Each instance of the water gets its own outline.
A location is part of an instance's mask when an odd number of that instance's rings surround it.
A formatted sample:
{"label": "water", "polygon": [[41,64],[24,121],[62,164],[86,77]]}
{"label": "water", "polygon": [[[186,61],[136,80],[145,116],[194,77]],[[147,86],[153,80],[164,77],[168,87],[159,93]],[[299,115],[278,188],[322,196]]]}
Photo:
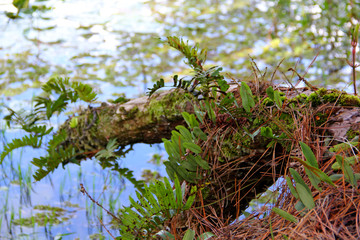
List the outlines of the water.
{"label": "water", "polygon": [[[106,169],[102,169],[95,159],[83,161],[80,166],[72,164],[66,165],[64,169],[60,167],[48,177],[36,183],[31,176],[36,168],[30,164],[32,158],[44,154],[44,150],[34,150],[30,148],[15,151],[6,158],[0,168],[0,239],[61,239],[110,239],[108,234],[98,219],[99,217],[114,237],[119,235],[115,228],[111,230],[110,219],[104,211],[80,193],[80,183],[84,184],[85,189],[92,197],[106,208],[114,212],[123,205],[128,205],[128,196],[134,194],[134,189],[130,183],[120,177],[118,173]],[[77,54],[84,52],[90,52],[100,54],[112,54],[119,42],[115,35],[105,31],[105,28],[127,31],[153,31],[156,24],[151,22],[151,17],[148,10],[138,1],[109,0],[103,1],[98,0],[86,1],[75,0],[59,1],[46,1],[46,5],[55,7],[55,9],[41,16],[51,15],[52,20],[42,21],[37,18],[20,20],[10,23],[4,15],[0,15],[0,28],[2,32],[0,39],[0,58],[9,59],[14,54],[29,50],[34,58],[46,60],[47,64],[57,65],[67,68],[74,68],[74,64],[70,59]],[[134,170],[135,178],[140,179],[142,170],[151,169],[158,171],[162,176],[166,175],[163,167],[157,167],[147,162],[155,154],[166,155],[161,145],[150,146],[143,144],[136,144],[131,152],[124,159],[118,160],[121,166]],[[40,92],[37,88],[31,88],[18,95],[14,96],[8,99],[3,98],[2,102],[15,109],[29,108],[29,99]],[[99,90],[106,94],[100,95],[99,100],[103,101],[109,98],[110,93],[123,92],[130,96],[136,96],[143,91],[142,87],[130,87],[114,88],[112,84],[106,83],[100,83]],[[23,32],[34,25],[39,28],[49,26],[57,26],[54,30],[42,32],[28,31],[27,38],[36,38],[49,42],[61,39],[66,41],[54,47],[46,44],[35,45],[25,39]],[[9,142],[12,138],[24,136],[20,131],[6,129],[5,123],[1,120],[0,124],[1,142]],[[90,29],[92,36],[88,39],[78,36],[80,26],[89,26],[94,24]],[[0,0],[0,11],[12,11],[10,1]],[[40,77],[40,82],[46,81],[51,75],[51,71]],[[14,88],[19,87],[20,83],[16,82],[9,85]],[[62,123],[62,117],[53,124]],[[106,25],[97,24],[106,21]],[[28,81],[31,87],[32,82]]]}

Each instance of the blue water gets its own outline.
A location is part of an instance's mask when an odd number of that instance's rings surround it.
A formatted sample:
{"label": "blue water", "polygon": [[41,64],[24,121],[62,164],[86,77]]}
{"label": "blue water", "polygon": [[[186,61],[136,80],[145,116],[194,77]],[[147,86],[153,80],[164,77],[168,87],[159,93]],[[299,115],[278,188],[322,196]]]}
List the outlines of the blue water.
{"label": "blue water", "polygon": [[[96,206],[87,198],[80,193],[80,183],[84,184],[85,189],[93,198],[109,209],[109,201],[114,201],[112,212],[123,205],[128,205],[128,195],[134,195],[134,189],[131,183],[119,177],[119,174],[108,169],[102,169],[95,159],[84,161],[80,165],[68,164],[64,169],[60,167],[48,177],[35,184],[32,178],[28,185],[24,179],[20,182],[20,174],[25,178],[35,170],[29,163],[32,157],[36,157],[44,151],[35,151],[29,147],[23,150],[14,151],[10,158],[6,158],[0,169],[0,210],[2,222],[0,239],[20,239],[21,234],[25,234],[31,239],[52,239],[57,235],[67,233],[74,233],[63,238],[73,239],[77,237],[85,239],[92,234],[102,232],[105,236],[109,236],[96,218],[103,216],[103,222],[109,228],[110,219],[102,209]],[[32,209],[36,205],[48,205],[54,207],[63,207],[66,211],[63,217],[69,217],[69,220],[57,225],[41,227],[36,224],[34,228],[10,225],[11,213],[12,211],[16,220],[19,216],[26,218],[40,211]],[[154,165],[147,162],[154,153],[165,154],[161,145],[150,146],[145,144],[136,144],[131,152],[123,159],[119,160],[121,166],[134,170],[135,177],[140,179],[142,169],[154,169]],[[5,134],[8,141],[12,137],[19,136],[18,132]],[[161,174],[165,174],[164,167],[155,167]],[[67,206],[66,203],[76,204],[79,206]],[[115,230],[111,230],[115,235],[119,233]]]}
{"label": "blue water", "polygon": [[[106,208],[114,212],[123,205],[128,205],[128,195],[134,195],[134,189],[131,183],[121,178],[119,174],[109,169],[102,169],[95,158],[81,162],[80,166],[72,164],[66,165],[64,169],[60,166],[48,177],[36,183],[31,175],[36,171],[35,167],[30,162],[33,158],[44,154],[44,150],[34,150],[30,148],[15,151],[9,155],[0,166],[0,239],[60,239],[62,234],[68,234],[61,239],[89,239],[92,234],[99,233],[109,240],[109,235],[99,221],[98,216],[115,237],[119,235],[116,229],[111,229],[110,219],[105,212],[79,192],[81,182],[89,194]],[[119,41],[110,33],[104,32],[104,28],[100,25],[92,29],[94,37],[87,39],[76,36],[80,32],[75,28],[101,22],[107,22],[106,27],[118,30],[144,32],[153,31],[157,24],[152,22],[147,10],[140,1],[108,0],[100,0],[84,1],[80,0],[50,1],[45,3],[56,8],[43,16],[53,18],[47,21],[42,21],[38,18],[27,18],[9,22],[2,12],[11,10],[10,0],[0,4],[0,58],[11,58],[11,54],[29,50],[34,54],[38,54],[49,63],[60,65],[69,69],[74,67],[74,63],[69,59],[77,54],[96,50],[96,54],[113,54]],[[140,180],[142,169],[152,169],[158,171],[162,176],[166,175],[164,168],[148,163],[154,153],[161,154],[167,157],[162,145],[156,145],[136,144],[133,150],[124,158],[118,160],[121,167],[126,167],[133,170],[136,178]],[[58,225],[48,222],[44,227],[37,224],[27,226],[14,224],[13,220],[30,217],[46,211],[34,209],[38,205],[44,205],[54,207],[60,207],[66,210],[58,218],[69,218]],[[110,98],[112,93],[124,93],[129,97],[135,97],[143,92],[143,86],[114,88],[111,84],[101,82],[99,89],[103,94],[99,95],[99,101],[104,101]],[[4,96],[0,96],[0,101],[12,108],[18,110],[22,108],[29,109],[32,97],[41,91],[37,89],[30,89],[21,94],[6,100]],[[52,46],[42,45],[36,46],[25,39],[22,31],[29,27],[43,27],[56,25],[55,29],[49,32],[41,32],[36,35],[30,31],[28,38],[38,37],[43,41],[55,41],[59,39],[65,40],[64,44]],[[4,144],[14,138],[24,136],[21,131],[7,129],[4,122],[0,120],[0,153]],[[64,121],[64,116],[51,122],[55,127]],[[42,81],[46,81],[51,76],[51,71]],[[4,116],[7,112],[3,109],[0,117]],[[11,85],[16,88],[16,83]]]}

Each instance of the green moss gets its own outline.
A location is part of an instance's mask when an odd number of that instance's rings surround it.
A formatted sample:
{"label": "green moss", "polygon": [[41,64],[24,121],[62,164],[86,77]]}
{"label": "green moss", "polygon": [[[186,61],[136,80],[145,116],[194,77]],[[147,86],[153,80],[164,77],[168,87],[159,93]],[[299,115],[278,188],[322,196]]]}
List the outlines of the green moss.
{"label": "green moss", "polygon": [[274,105],[274,101],[272,100],[268,97],[267,97],[263,100],[262,104],[266,106],[273,106]]}
{"label": "green moss", "polygon": [[194,99],[194,98],[191,94],[187,94],[183,92],[179,92],[179,90],[175,91],[174,91],[169,94],[165,95],[161,100],[159,100],[155,98],[151,99],[148,108],[148,114],[149,112],[151,118],[155,120],[161,119],[161,118],[165,116],[169,119],[169,116],[177,117],[181,117],[181,112],[185,111],[186,104],[190,101]]}
{"label": "green moss", "polygon": [[316,93],[314,93],[316,92],[312,93],[308,96],[307,101],[307,102],[311,102],[312,106],[314,107],[318,106],[322,103],[321,100],[320,96]]}
{"label": "green moss", "polygon": [[336,89],[328,90],[322,88],[317,91],[313,93],[310,94],[307,99],[307,102],[311,102],[313,107],[319,106],[320,104],[325,103],[333,103],[337,102],[339,105],[344,106],[360,106],[360,101],[359,97],[348,94],[346,92],[342,92]]}
{"label": "green moss", "polygon": [[339,100],[340,105],[345,106],[355,106],[359,107],[360,105],[360,101],[359,97],[347,94],[345,94],[340,97],[340,102]]}
{"label": "green moss", "polygon": [[351,140],[360,135],[360,132],[358,131],[352,130],[354,129],[349,129],[346,134],[348,140]]}
{"label": "green moss", "polygon": [[316,126],[320,126],[324,124],[327,120],[328,118],[328,114],[322,113],[321,114],[320,112],[316,114],[315,117],[315,124]]}

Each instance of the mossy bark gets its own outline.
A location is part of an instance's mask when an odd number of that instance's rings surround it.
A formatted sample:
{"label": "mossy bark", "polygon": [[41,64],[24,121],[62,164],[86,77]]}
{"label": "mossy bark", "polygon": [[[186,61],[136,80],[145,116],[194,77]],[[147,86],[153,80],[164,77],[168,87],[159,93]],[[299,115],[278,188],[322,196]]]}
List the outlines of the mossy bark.
{"label": "mossy bark", "polygon": [[120,146],[125,146],[137,143],[145,143],[152,144],[161,142],[163,138],[169,138],[173,129],[178,125],[185,124],[181,114],[183,112],[193,112],[193,104],[194,98],[180,89],[171,89],[173,90],[156,93],[150,97],[143,97],[132,100],[122,104],[114,104],[102,103],[100,107],[85,109],[76,116],[77,120],[77,124],[74,128],[70,126],[71,117],[61,127],[61,129],[66,129],[68,136],[67,141],[63,142],[64,147],[70,144],[74,145],[79,153],[85,153],[79,155],[78,159],[90,157],[100,150],[105,148],[109,140],[116,138],[117,142]]}
{"label": "mossy bark", "polygon": [[[204,202],[199,203],[199,207],[207,205],[214,207],[218,215],[225,219],[232,219],[248,206],[249,202],[275,182],[284,173],[292,154],[300,149],[295,147],[298,141],[310,142],[314,135],[321,132],[337,142],[344,141],[359,131],[360,122],[359,99],[338,91],[321,89],[315,92],[305,88],[296,90],[284,88],[277,88],[284,93],[282,99],[284,106],[280,107],[264,99],[266,98],[265,91],[257,91],[257,108],[260,112],[253,108],[252,119],[245,117],[235,120],[233,126],[225,118],[221,126],[217,125],[212,126],[207,133],[213,137],[208,147],[209,151],[224,153],[227,160],[221,162],[218,154],[212,152],[213,158],[212,166],[218,165],[218,170],[208,177],[209,197],[205,197]],[[99,107],[86,109],[78,115],[78,123],[76,127],[70,127],[71,118],[61,127],[66,129],[68,138],[64,145],[74,144],[79,152],[79,160],[91,157],[99,151],[105,148],[109,140],[116,138],[119,146],[125,146],[137,143],[161,143],[163,138],[169,139],[176,125],[185,125],[181,112],[194,113],[193,105],[197,100],[190,94],[178,89],[155,93],[152,97],[144,97],[132,100],[123,104],[108,104],[104,103]],[[251,138],[243,130],[244,125],[252,133],[263,126],[267,126],[274,130],[274,136],[279,136],[284,131],[288,145],[284,144],[277,140],[272,150],[266,146],[272,140],[258,134],[256,138]],[[213,130],[227,132],[226,126],[236,127],[236,135],[228,135],[220,145],[217,139],[223,138],[211,132]],[[229,89],[238,100],[238,105],[241,106],[241,98],[236,85]],[[211,215],[211,208],[204,211]],[[295,127],[294,124],[309,124]],[[252,86],[252,90],[256,93],[256,87]],[[225,191],[220,194],[220,187]],[[218,184],[220,178],[223,185]],[[218,123],[221,124],[220,114]],[[262,112],[259,110],[261,104]]]}

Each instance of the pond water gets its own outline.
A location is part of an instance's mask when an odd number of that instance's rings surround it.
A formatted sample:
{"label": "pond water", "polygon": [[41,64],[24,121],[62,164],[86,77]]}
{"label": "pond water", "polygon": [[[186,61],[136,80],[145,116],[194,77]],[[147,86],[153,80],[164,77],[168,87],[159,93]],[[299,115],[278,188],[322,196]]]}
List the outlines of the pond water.
{"label": "pond water", "polygon": [[[104,211],[79,192],[81,182],[92,197],[106,208],[114,212],[123,205],[128,205],[128,196],[134,194],[134,189],[130,183],[120,177],[118,173],[107,169],[102,169],[95,159],[84,161],[80,165],[68,164],[63,168],[59,167],[54,173],[39,182],[34,182],[32,175],[35,171],[30,162],[32,158],[40,156],[45,150],[35,151],[29,148],[12,152],[0,166],[0,239],[109,239],[109,235],[100,223],[99,218],[116,237],[119,233],[109,225],[110,219]],[[95,25],[100,22],[106,22],[106,27],[126,31],[140,31],[145,32],[153,29],[156,24],[151,22],[151,17],[148,11],[141,1],[105,0],[82,1],[78,0],[54,1],[47,1],[45,4],[54,8],[40,17],[51,15],[51,19],[44,21],[40,18],[27,18],[11,21],[3,15],[4,11],[15,11],[9,0],[0,0],[0,27],[2,34],[0,38],[0,59],[10,59],[13,54],[28,51],[46,60],[48,64],[60,65],[67,69],[72,67],[71,57],[87,51],[108,54],[116,50],[118,40],[110,33],[105,31],[102,25]],[[166,175],[163,167],[156,166],[148,162],[154,154],[166,155],[161,145],[136,144],[131,152],[123,159],[119,160],[120,166],[133,170],[135,178],[140,179],[142,170],[149,169],[158,171],[162,176]],[[1,96],[1,102],[14,109],[31,108],[30,99],[39,92],[38,88],[30,88],[17,95],[8,98]],[[103,101],[109,98],[110,93],[122,92],[131,98],[144,92],[142,87],[114,87],[110,84],[102,83],[98,87],[105,94],[99,95],[99,100]],[[23,132],[8,129],[2,120],[0,124],[0,153],[5,143],[16,137],[23,137]],[[77,28],[81,26],[89,26],[93,24],[91,30],[93,35],[87,39],[79,37]],[[35,32],[26,30],[35,25],[39,28],[54,25],[58,26],[49,32],[38,32],[37,37]],[[24,38],[31,39],[37,38],[47,42],[56,41],[60,39],[65,40],[61,45],[37,44]],[[41,77],[40,82],[44,82],[51,76],[51,72]],[[54,126],[65,120],[63,116],[53,122]],[[20,83],[11,83],[11,87],[17,88]],[[7,113],[4,109],[0,116],[1,118]]]}

